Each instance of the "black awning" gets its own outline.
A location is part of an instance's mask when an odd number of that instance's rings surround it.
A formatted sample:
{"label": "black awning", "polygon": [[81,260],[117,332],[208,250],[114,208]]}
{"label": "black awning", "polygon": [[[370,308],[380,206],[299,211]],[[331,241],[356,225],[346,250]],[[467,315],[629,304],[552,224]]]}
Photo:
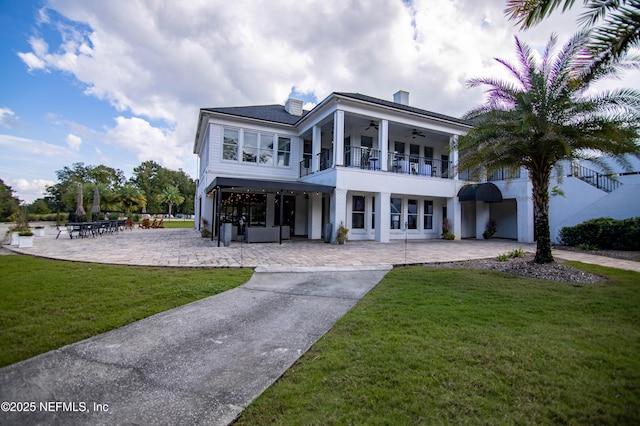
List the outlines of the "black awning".
{"label": "black awning", "polygon": [[216,187],[225,188],[267,189],[277,191],[283,190],[287,191],[304,192],[310,192],[332,193],[335,187],[310,183],[286,181],[274,181],[268,180],[250,179],[223,177],[217,177],[209,184],[205,192],[207,194]]}
{"label": "black awning", "polygon": [[457,195],[460,201],[483,201],[489,203],[503,202],[503,198],[501,192],[497,186],[489,181],[485,183],[477,184],[468,184],[463,186],[459,191]]}

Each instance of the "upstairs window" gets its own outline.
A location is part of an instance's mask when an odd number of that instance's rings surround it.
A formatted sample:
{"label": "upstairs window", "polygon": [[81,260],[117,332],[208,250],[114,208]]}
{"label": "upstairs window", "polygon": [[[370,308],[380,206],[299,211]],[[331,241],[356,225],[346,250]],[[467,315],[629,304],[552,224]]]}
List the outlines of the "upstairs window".
{"label": "upstairs window", "polygon": [[251,132],[244,132],[244,139],[242,153],[243,151],[242,161],[244,162],[257,163],[258,145],[258,134]]}
{"label": "upstairs window", "polygon": [[277,166],[282,167],[287,167],[290,165],[291,147],[291,142],[290,138],[278,137],[278,147]]}
{"label": "upstairs window", "polygon": [[231,160],[238,161],[239,134],[238,130],[230,129],[224,129],[223,148],[223,160]]}
{"label": "upstairs window", "polygon": [[273,165],[273,157],[274,139],[273,135],[260,134],[259,157],[259,163],[267,165]]}

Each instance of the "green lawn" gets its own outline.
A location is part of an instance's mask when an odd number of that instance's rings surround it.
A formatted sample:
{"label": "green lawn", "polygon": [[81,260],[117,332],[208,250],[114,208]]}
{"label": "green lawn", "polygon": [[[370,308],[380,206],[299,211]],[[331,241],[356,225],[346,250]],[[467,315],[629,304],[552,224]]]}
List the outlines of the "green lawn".
{"label": "green lawn", "polygon": [[188,228],[193,229],[194,227],[194,221],[192,220],[173,219],[169,220],[170,219],[165,219],[163,222],[163,226],[166,228]]}
{"label": "green lawn", "polygon": [[193,269],[138,267],[67,262],[17,255],[0,256],[0,355],[0,366],[4,366],[121,326],[154,314],[209,296],[222,292],[246,282],[251,276],[251,269]]}
{"label": "green lawn", "polygon": [[270,424],[356,424],[360,425],[463,424],[575,424],[640,424],[640,274],[580,264],[583,269],[609,277],[607,284],[577,285],[522,278],[496,272],[408,267],[394,269],[275,384],[245,410],[239,420],[239,425]]}

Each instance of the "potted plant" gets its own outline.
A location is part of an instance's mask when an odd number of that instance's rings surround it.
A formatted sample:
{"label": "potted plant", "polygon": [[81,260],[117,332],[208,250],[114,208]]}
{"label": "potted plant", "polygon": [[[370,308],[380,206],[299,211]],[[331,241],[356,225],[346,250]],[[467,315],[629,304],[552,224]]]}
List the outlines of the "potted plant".
{"label": "potted plant", "polygon": [[45,227],[43,226],[36,226],[34,229],[34,235],[37,237],[41,237],[45,235]]}
{"label": "potted plant", "polygon": [[454,240],[455,238],[454,233],[453,235],[450,231],[450,223],[448,219],[449,218],[444,217],[442,223],[442,238],[446,240]]}
{"label": "potted plant", "polygon": [[336,240],[339,244],[343,244],[348,240],[347,235],[349,231],[350,230],[346,228],[342,222],[341,222],[339,227],[337,231]]}
{"label": "potted plant", "polygon": [[484,239],[489,239],[493,237],[497,230],[496,223],[493,219],[489,219],[486,225],[485,230],[483,234]]}
{"label": "potted plant", "polygon": [[18,246],[19,248],[23,248],[32,247],[33,245],[33,232],[32,232],[28,230],[24,231],[24,230],[19,232],[19,242]]}

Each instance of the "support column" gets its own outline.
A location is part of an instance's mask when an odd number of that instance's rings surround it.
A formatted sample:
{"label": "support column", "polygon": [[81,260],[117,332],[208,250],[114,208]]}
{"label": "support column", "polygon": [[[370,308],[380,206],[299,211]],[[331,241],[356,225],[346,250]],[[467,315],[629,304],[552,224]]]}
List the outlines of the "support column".
{"label": "support column", "polygon": [[[453,168],[454,172],[453,177],[454,180],[458,180],[459,176],[458,163],[459,159],[458,146],[458,135],[453,135],[449,137],[450,152],[449,159]],[[451,166],[449,169],[451,170]]]}
{"label": "support column", "polygon": [[344,166],[344,111],[339,110],[334,112],[334,131],[333,135],[334,143],[333,145],[334,149],[334,166]]}
{"label": "support column", "polygon": [[347,193],[347,189],[336,188],[335,189],[331,197],[330,206],[330,220],[332,224],[333,230],[333,234],[331,237],[331,243],[335,242],[335,235],[342,221],[345,227],[347,223],[346,217],[347,213],[346,203]]}
{"label": "support column", "polygon": [[312,129],[312,173],[318,172],[320,168],[319,165],[319,155],[321,151],[321,126],[315,125]]}
{"label": "support column", "polygon": [[461,204],[457,196],[447,199],[447,212],[449,221],[451,228],[450,232],[454,234],[456,240],[461,239]]}
{"label": "support column", "polygon": [[517,210],[517,218],[518,240],[519,242],[530,243],[534,243],[534,216],[533,212],[534,210],[533,201],[530,195],[531,193],[531,184],[530,181],[527,185],[527,189],[526,193],[527,195],[516,198]]}
{"label": "support column", "polygon": [[276,194],[270,193],[266,193],[266,201],[265,222],[265,226],[268,227],[274,226],[275,220],[275,206]]}
{"label": "support column", "polygon": [[380,193],[376,193],[375,206],[376,211],[375,218],[375,241],[378,242],[388,243],[390,239],[390,193],[386,192],[382,192]]}
{"label": "support column", "polygon": [[484,233],[487,223],[490,218],[490,205],[482,201],[476,201],[476,239],[484,239],[483,233]]}
{"label": "support column", "polygon": [[388,170],[388,146],[389,148],[388,139],[388,120],[380,120],[378,134],[378,141],[380,153],[380,169],[386,171]]}
{"label": "support column", "polygon": [[308,221],[308,233],[309,239],[322,239],[322,193],[311,193],[309,195],[308,212],[309,216]]}

